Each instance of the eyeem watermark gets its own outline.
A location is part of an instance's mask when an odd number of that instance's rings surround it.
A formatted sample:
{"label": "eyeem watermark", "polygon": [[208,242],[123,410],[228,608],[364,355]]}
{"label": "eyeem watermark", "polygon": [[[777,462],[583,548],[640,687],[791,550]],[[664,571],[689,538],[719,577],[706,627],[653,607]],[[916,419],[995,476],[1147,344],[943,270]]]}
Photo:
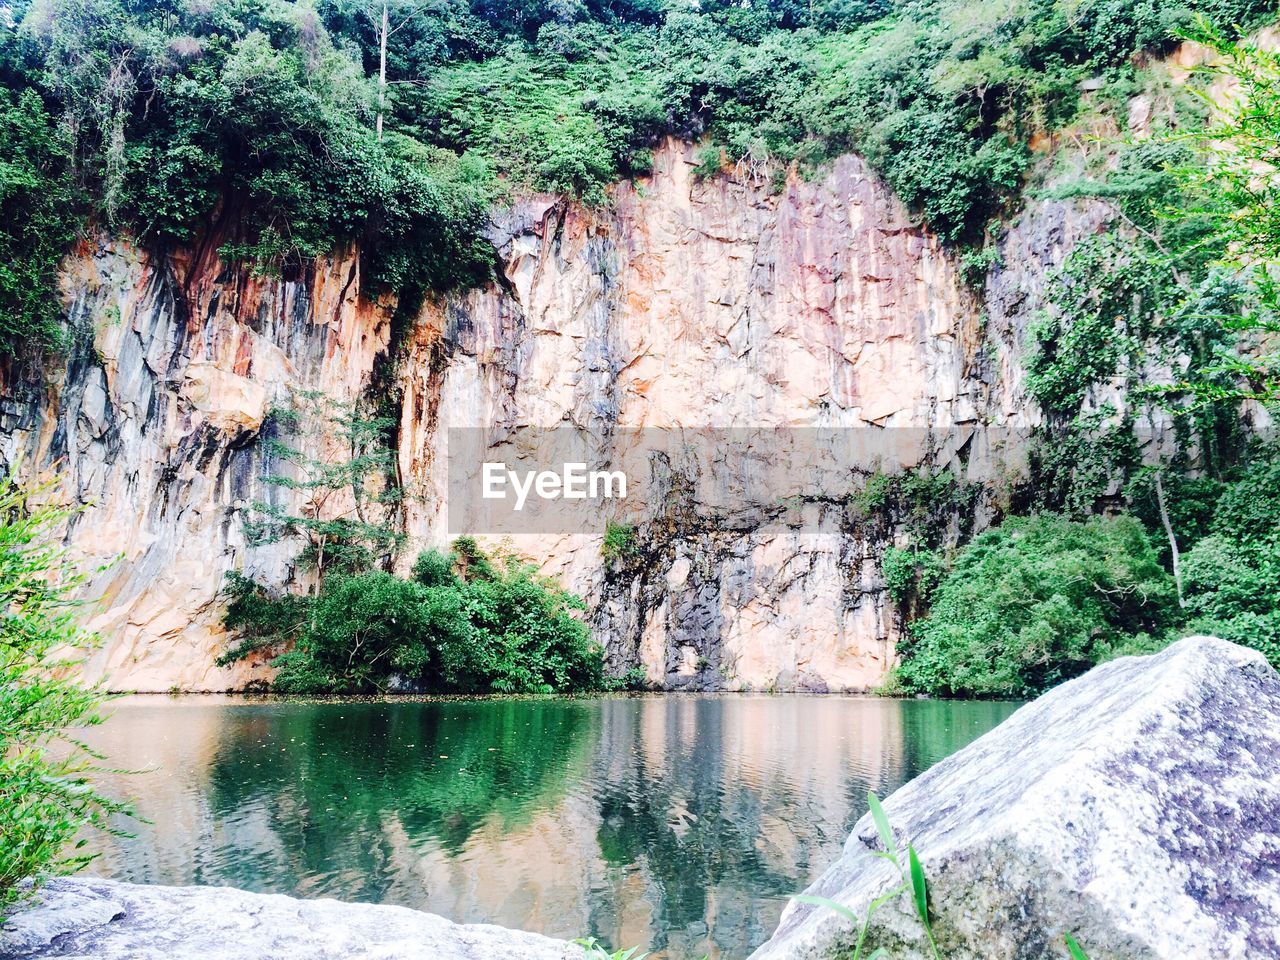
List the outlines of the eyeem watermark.
{"label": "eyeem watermark", "polygon": [[911,474],[933,479],[943,472],[953,475],[955,483],[991,487],[1024,475],[1029,456],[1027,435],[976,423],[947,428],[793,427],[659,427],[594,429],[580,425],[448,428],[437,465],[445,468],[446,489],[440,492],[447,530],[451,535],[604,534],[610,524],[638,525],[659,522],[671,530],[750,532],[770,529],[822,534],[871,522],[868,515],[882,509],[875,492],[886,488],[879,477]]}
{"label": "eyeem watermark", "polygon": [[540,500],[568,499],[573,500],[627,498],[627,477],[623,471],[589,470],[586,462],[571,462],[562,464],[559,470],[510,470],[505,463],[488,461],[482,465],[482,498],[488,500],[505,500],[514,493],[514,511],[523,511],[531,491]]}

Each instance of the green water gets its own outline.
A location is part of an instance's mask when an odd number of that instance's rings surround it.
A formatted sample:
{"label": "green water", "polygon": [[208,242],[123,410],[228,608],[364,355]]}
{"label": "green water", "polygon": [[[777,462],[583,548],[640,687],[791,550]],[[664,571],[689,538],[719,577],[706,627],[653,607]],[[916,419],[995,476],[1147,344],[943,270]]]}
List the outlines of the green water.
{"label": "green water", "polygon": [[122,702],[90,738],[117,766],[147,771],[112,781],[113,792],[135,796],[144,822],[130,839],[96,837],[98,873],[141,882],[233,885],[253,890],[407,905],[462,921],[494,922],[567,938],[592,935],[613,946],[642,944],[670,958],[742,957],[769,936],[788,895],[799,891],[834,860],[870,789],[885,794],[997,724],[1016,708],[1013,704],[876,700],[860,698],[673,695],[590,699],[308,703],[240,701],[228,698],[142,698]]}

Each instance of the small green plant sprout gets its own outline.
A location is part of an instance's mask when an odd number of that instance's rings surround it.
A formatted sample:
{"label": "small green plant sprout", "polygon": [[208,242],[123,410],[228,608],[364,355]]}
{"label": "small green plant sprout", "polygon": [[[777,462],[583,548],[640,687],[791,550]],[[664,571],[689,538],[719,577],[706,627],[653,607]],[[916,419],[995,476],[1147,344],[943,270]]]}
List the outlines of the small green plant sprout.
{"label": "small green plant sprout", "polygon": [[877,960],[890,956],[883,947],[863,955],[872,919],[879,908],[906,894],[910,894],[912,905],[922,925],[932,956],[937,960],[941,958],[933,933],[928,907],[928,887],[921,863],[913,845],[908,845],[904,862],[888,819],[875,792],[868,792],[868,804],[878,834],[885,849],[875,854],[893,865],[901,882],[872,901],[868,906],[865,918],[861,918],[850,908],[827,898],[802,894],[793,898],[799,902],[828,908],[849,920],[859,930],[851,960]]}
{"label": "small green plant sprout", "polygon": [[575,939],[573,942],[583,948],[585,960],[644,960],[650,955],[646,952],[641,953],[638,946],[627,949],[610,952],[593,937]]}
{"label": "small green plant sprout", "polygon": [[1088,956],[1075,939],[1069,932],[1064,935],[1067,948],[1072,960],[1089,960]]}

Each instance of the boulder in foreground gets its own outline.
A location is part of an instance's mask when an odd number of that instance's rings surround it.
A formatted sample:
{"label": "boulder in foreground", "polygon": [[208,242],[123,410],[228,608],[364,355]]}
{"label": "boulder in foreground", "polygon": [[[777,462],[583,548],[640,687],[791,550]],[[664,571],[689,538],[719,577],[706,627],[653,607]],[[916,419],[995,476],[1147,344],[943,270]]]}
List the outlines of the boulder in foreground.
{"label": "boulder in foreground", "polygon": [[[1064,933],[1072,934],[1092,960],[1280,957],[1280,678],[1261,655],[1222,640],[1188,638],[1153,656],[1124,658],[1100,666],[1023,707],[1004,723],[896,792],[883,803],[900,845],[915,844],[929,881],[931,913],[941,955],[948,960],[997,960],[1065,956]],[[864,917],[868,902],[895,885],[893,867],[874,855],[881,845],[869,815],[857,823],[840,859],[807,892],[848,906]],[[831,960],[849,955],[854,939],[850,923],[826,907],[791,903],[772,938],[753,955],[753,960]],[[895,960],[929,956],[921,926],[906,896],[877,911],[864,956],[883,945]]]}
{"label": "boulder in foreground", "polygon": [[0,957],[4,960],[69,957],[109,960],[496,960],[579,960],[583,951],[565,942],[495,926],[456,924],[434,915],[400,907],[293,898],[251,893],[231,888],[144,886],[90,878],[59,878],[44,886],[35,905],[11,919],[0,933]]}

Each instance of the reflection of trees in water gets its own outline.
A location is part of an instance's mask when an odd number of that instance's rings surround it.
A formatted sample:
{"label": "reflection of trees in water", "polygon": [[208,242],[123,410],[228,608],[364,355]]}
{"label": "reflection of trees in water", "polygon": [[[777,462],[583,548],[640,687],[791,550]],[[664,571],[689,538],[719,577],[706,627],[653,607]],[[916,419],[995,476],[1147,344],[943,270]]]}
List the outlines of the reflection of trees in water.
{"label": "reflection of trees in water", "polygon": [[979,736],[995,727],[1012,713],[1020,704],[1006,701],[905,700],[897,702],[901,705],[906,767],[900,782],[906,782],[967,745]]}
{"label": "reflection of trees in water", "polygon": [[1008,704],[829,699],[677,696],[588,700],[469,701],[252,705],[227,707],[209,771],[207,807],[213,846],[198,857],[195,881],[422,906],[460,918],[499,921],[565,935],[594,935],[611,944],[644,944],[673,957],[742,956],[769,936],[787,897],[805,886],[837,855],[871,788],[885,794],[998,722],[1012,709]]}
{"label": "reflection of trees in water", "polygon": [[433,840],[454,856],[481,825],[496,818],[509,829],[561,801],[570,783],[582,778],[591,743],[592,713],[583,703],[550,701],[300,704],[256,709],[227,719],[210,775],[211,809],[228,831],[222,842],[245,849],[218,858],[223,867],[218,877],[199,877],[201,882],[225,881],[255,889],[293,890],[312,895],[323,893],[369,901],[381,900],[397,877],[395,864],[405,851],[385,825],[394,819],[415,844]]}
{"label": "reflection of trees in water", "polygon": [[[706,699],[645,703],[648,709],[666,711],[658,734],[644,728],[644,710],[613,711],[602,726],[609,743],[596,757],[597,799],[601,822],[597,835],[601,856],[611,867],[641,871],[651,912],[649,949],[682,953],[685,945],[702,939],[708,919],[716,919],[712,940],[731,951],[740,949],[744,939],[759,943],[773,926],[776,911],[764,910],[763,899],[784,897],[798,888],[794,870],[771,865],[760,850],[765,815],[795,807],[790,785],[780,779],[765,784],[726,777],[724,702]],[[606,940],[616,936],[619,915],[628,903],[593,903],[593,932]],[[777,744],[760,745],[765,753]]]}
{"label": "reflection of trees in water", "polygon": [[[596,842],[616,878],[592,903],[592,934],[607,942],[631,944],[637,939],[636,918],[647,917],[647,947],[676,957],[741,953],[769,937],[785,899],[805,887],[836,855],[855,822],[866,812],[868,789],[885,795],[998,723],[1013,709],[1009,704],[862,700],[674,698],[604,706],[594,768],[600,823]],[[640,887],[649,913],[632,903]]]}

